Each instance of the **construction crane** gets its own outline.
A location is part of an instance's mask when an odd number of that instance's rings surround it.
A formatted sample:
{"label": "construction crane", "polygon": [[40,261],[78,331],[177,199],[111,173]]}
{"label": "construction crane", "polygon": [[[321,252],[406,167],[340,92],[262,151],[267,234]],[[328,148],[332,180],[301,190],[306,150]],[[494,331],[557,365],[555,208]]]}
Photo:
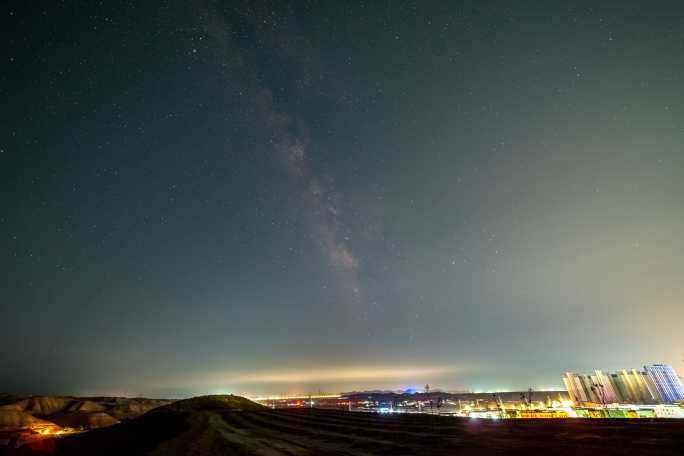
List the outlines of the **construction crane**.
{"label": "construction crane", "polygon": [[504,405],[502,400],[500,396],[495,393],[494,392],[493,396],[498,409],[500,414],[500,418],[506,418],[506,414]]}
{"label": "construction crane", "polygon": [[521,401],[529,408],[532,404],[533,390],[531,387],[528,389],[527,396],[523,391],[520,395]]}
{"label": "construction crane", "polygon": [[593,383],[590,389],[594,392],[601,402],[601,403],[604,407],[606,404],[604,385],[600,383]]}

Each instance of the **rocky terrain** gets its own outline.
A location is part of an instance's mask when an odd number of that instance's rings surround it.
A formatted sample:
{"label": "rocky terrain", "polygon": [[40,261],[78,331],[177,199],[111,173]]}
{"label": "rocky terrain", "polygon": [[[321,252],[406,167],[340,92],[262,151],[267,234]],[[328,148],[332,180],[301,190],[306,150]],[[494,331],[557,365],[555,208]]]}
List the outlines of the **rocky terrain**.
{"label": "rocky terrain", "polygon": [[0,448],[33,441],[42,436],[83,431],[110,426],[125,420],[133,419],[157,407],[171,403],[173,401],[156,399],[109,397],[84,398],[57,396],[35,396],[23,398],[4,394],[0,396]]}
{"label": "rocky terrain", "polygon": [[58,439],[41,441],[39,445],[26,445],[18,449],[6,450],[6,454],[19,455],[60,454],[69,455],[215,455],[333,455],[428,454],[443,455],[466,454],[552,454],[556,455],[585,454],[620,455],[634,454],[645,455],[679,454],[684,446],[684,422],[677,420],[577,420],[486,420],[411,414],[389,415],[316,409],[295,409],[273,410],[236,396],[207,396],[182,401],[156,408],[143,415],[116,425]]}

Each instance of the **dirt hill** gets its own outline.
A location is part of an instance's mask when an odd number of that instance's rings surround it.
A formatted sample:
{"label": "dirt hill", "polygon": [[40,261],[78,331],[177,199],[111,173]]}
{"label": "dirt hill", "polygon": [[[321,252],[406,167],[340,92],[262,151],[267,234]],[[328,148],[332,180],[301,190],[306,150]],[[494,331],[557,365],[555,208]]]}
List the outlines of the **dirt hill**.
{"label": "dirt hill", "polygon": [[188,412],[245,411],[262,411],[268,409],[264,406],[256,403],[243,397],[231,395],[211,395],[207,396],[201,396],[175,402],[162,408],[173,411],[183,413]]}
{"label": "dirt hill", "polygon": [[44,428],[57,429],[59,426],[52,422],[37,418],[25,412],[18,410],[13,410],[2,410],[0,413],[0,431],[16,431],[31,428]]}
{"label": "dirt hill", "polygon": [[169,400],[159,399],[133,398],[115,398],[112,400],[103,400],[99,403],[107,404],[107,413],[120,420],[130,419],[141,415],[153,409],[174,402]]}
{"label": "dirt hill", "polygon": [[62,427],[68,427],[76,429],[83,427],[88,429],[92,429],[110,426],[118,423],[121,421],[104,412],[72,412],[70,413],[60,413],[54,414],[49,417],[50,421]]}
{"label": "dirt hill", "polygon": [[167,454],[215,454],[216,445],[223,445],[228,435],[230,441],[231,428],[226,427],[223,416],[248,412],[262,412],[270,409],[241,397],[229,396],[205,396],[175,402],[171,404],[159,407],[135,419],[125,421],[115,426],[95,430],[85,433],[56,440],[53,445],[29,446],[23,447],[9,454],[43,454],[45,449],[51,454],[78,455],[100,454],[104,455]]}
{"label": "dirt hill", "polygon": [[66,411],[71,412],[102,412],[107,410],[107,406],[103,404],[94,402],[89,400],[83,400],[81,401],[73,401],[66,409]]}
{"label": "dirt hill", "polygon": [[[135,418],[157,407],[173,403],[173,401],[156,399],[134,398],[82,398],[63,396],[35,396],[27,398],[18,398],[7,395],[0,395],[5,403],[0,408],[0,433],[8,433],[40,427],[49,426],[53,428],[62,427],[80,428],[84,427],[88,429],[110,426],[124,420]],[[7,402],[13,398],[15,402]]]}

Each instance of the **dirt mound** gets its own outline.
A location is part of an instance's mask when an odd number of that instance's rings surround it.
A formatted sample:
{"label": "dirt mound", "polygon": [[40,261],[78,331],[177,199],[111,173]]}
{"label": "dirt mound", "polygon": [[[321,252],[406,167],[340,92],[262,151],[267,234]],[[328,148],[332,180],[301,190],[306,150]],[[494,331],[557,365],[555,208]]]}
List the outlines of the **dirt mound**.
{"label": "dirt mound", "polygon": [[64,411],[71,412],[101,412],[107,410],[107,406],[88,400],[81,401],[75,401],[70,404]]}
{"label": "dirt mound", "polygon": [[106,413],[102,412],[96,412],[92,413],[87,413],[87,426],[92,429],[95,428],[105,427],[113,425],[119,423],[119,420]]}
{"label": "dirt mound", "polygon": [[258,411],[267,409],[267,407],[263,406],[241,396],[227,395],[210,395],[206,396],[200,396],[188,399],[177,401],[172,404],[162,407],[176,412],[214,411]]}
{"label": "dirt mound", "polygon": [[75,400],[73,397],[48,396],[35,396],[20,402],[20,404],[25,404],[23,411],[35,416],[48,416],[55,413],[63,411],[69,407]]}
{"label": "dirt mound", "polygon": [[[138,398],[112,397],[96,397],[84,398],[53,396],[34,396],[23,399],[3,393],[0,397],[4,403],[0,407],[0,450],[6,446],[8,441],[15,439],[26,433],[26,429],[44,430],[48,428],[53,433],[63,427],[88,430],[112,426],[119,423],[123,420],[129,420],[140,416],[158,407],[175,402],[170,400]],[[6,403],[15,398],[14,402]],[[4,454],[0,451],[0,456]]]}
{"label": "dirt mound", "polygon": [[[227,395],[225,396],[204,396],[176,402],[156,408],[136,418],[120,422],[119,424],[55,440],[53,450],[55,454],[76,455],[111,455],[148,454],[155,450],[159,454],[216,454],[216,451],[230,450],[233,428],[225,423],[223,416],[249,413],[269,412],[270,409],[238,396]],[[50,419],[56,419],[62,426],[77,427],[85,423],[74,421],[93,414],[75,413],[57,413]],[[30,448],[24,448],[25,454],[32,454]],[[166,442],[164,446],[159,445]]]}
{"label": "dirt mound", "polygon": [[11,410],[5,409],[0,411],[0,430],[5,431],[11,431],[38,427],[43,428],[59,428],[55,423],[37,418],[25,412],[18,410]]}
{"label": "dirt mound", "polygon": [[174,401],[159,399],[145,399],[141,398],[123,399],[120,398],[113,402],[107,413],[120,420],[131,419],[141,415],[155,408],[172,403]]}
{"label": "dirt mound", "polygon": [[50,416],[50,420],[60,426],[65,427],[77,428],[84,427],[90,429],[105,427],[119,423],[120,421],[107,413],[103,412],[74,412],[70,413],[58,413]]}
{"label": "dirt mound", "polygon": [[[118,420],[135,418],[157,407],[170,404],[175,401],[162,399],[130,398],[86,398],[82,399],[71,397],[49,396],[35,396],[30,398],[18,400],[12,403],[0,404],[0,411],[5,410],[22,411],[34,416],[47,417],[55,414],[104,412]],[[6,396],[7,400],[11,396]]]}
{"label": "dirt mound", "polygon": [[10,403],[0,406],[0,410],[10,410],[21,411],[23,412],[27,408],[29,401],[28,399],[24,399],[11,403]]}

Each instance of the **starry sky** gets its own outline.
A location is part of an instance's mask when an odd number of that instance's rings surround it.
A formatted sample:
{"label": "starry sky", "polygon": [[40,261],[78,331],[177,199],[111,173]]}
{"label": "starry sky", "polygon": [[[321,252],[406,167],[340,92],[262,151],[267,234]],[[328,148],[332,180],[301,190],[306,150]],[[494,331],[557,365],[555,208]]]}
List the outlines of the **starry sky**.
{"label": "starry sky", "polygon": [[0,146],[0,316],[0,391],[39,393],[180,396],[204,393],[283,394],[431,385],[448,391],[560,387],[563,372],[636,367],[663,361],[682,371],[684,346],[684,7],[681,2],[285,1],[192,1],[160,2],[3,2],[0,8],[2,51]]}

